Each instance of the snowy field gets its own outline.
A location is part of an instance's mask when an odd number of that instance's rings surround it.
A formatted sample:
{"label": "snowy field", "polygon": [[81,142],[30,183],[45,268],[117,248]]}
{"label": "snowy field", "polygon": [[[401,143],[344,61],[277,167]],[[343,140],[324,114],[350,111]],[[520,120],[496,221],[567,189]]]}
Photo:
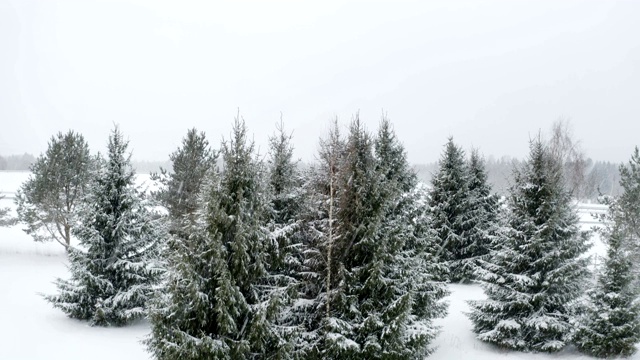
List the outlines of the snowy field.
{"label": "snowy field", "polygon": [[[33,242],[18,226],[7,228],[0,227],[0,308],[0,359],[12,360],[16,359],[77,360],[86,359],[107,360],[150,359],[140,342],[149,332],[149,325],[144,322],[121,328],[90,327],[86,323],[70,319],[44,301],[39,294],[56,292],[52,281],[57,277],[67,277],[66,261],[64,251],[59,244],[51,243],[41,244]],[[466,300],[483,298],[483,292],[478,285],[451,285],[449,316],[437,321],[443,330],[433,344],[439,348],[429,359],[476,359],[480,360],[499,359],[590,359],[570,348],[558,354],[532,354],[503,351],[475,339],[471,329],[471,323],[464,313],[468,311]],[[13,207],[10,196],[29,175],[23,172],[0,172],[0,191],[9,197],[0,201],[0,207]],[[589,213],[603,211],[601,207],[592,205],[579,207],[584,229],[593,226]],[[605,253],[605,248],[596,238],[591,253],[600,256]],[[148,175],[140,175],[137,183],[148,183]],[[636,354],[629,359],[640,360],[640,354]]]}

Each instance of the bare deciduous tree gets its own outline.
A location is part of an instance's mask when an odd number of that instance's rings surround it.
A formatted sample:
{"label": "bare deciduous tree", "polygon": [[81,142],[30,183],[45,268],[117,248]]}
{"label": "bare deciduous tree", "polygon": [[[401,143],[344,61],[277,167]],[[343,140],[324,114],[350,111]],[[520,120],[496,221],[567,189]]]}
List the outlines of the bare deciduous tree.
{"label": "bare deciduous tree", "polygon": [[580,141],[575,139],[571,123],[568,118],[561,117],[552,124],[550,138],[548,143],[551,154],[562,164],[565,185],[575,198],[579,199],[584,196],[587,171],[587,160],[584,152],[581,147]]}

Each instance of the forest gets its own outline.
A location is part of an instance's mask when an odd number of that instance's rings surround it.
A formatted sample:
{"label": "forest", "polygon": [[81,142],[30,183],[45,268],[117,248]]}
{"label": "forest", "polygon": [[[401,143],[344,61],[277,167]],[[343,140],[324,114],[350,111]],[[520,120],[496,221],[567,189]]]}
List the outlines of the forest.
{"label": "forest", "polygon": [[[637,147],[628,164],[619,165],[617,178],[610,164],[588,161],[561,120],[546,135],[541,133],[530,140],[528,158],[517,161],[486,161],[478,149],[464,150],[450,136],[435,167],[413,168],[389,118],[383,116],[376,131],[367,130],[357,113],[347,125],[334,120],[319,143],[316,163],[302,165],[295,157],[291,134],[280,121],[270,137],[267,156],[258,154],[242,116],[235,117],[231,135],[214,148],[203,131],[189,129],[178,148],[169,156],[171,166],[150,174],[156,185],[150,192],[136,185],[129,143],[117,125],[109,135],[106,154],[92,154],[83,136],[73,131],[53,135],[45,152],[30,164],[31,175],[15,194],[16,219],[6,210],[0,213],[4,225],[19,222],[35,242],[55,241],[66,249],[69,275],[55,279],[56,292],[42,295],[47,302],[70,317],[98,327],[123,327],[147,318],[151,329],[142,344],[155,359],[423,359],[434,352],[433,341],[439,334],[438,320],[446,317],[452,284],[481,284],[486,299],[468,301],[468,317],[478,340],[508,351],[554,353],[571,346],[594,357],[632,356],[640,339],[640,244],[637,220],[640,216],[640,156]],[[599,216],[600,227],[589,232],[581,229],[575,203],[582,198],[603,203],[610,210]],[[587,255],[594,230],[607,245],[605,260],[593,274]],[[490,167],[494,173],[511,172],[501,190],[490,179]],[[429,181],[420,181],[425,171],[430,173]]]}

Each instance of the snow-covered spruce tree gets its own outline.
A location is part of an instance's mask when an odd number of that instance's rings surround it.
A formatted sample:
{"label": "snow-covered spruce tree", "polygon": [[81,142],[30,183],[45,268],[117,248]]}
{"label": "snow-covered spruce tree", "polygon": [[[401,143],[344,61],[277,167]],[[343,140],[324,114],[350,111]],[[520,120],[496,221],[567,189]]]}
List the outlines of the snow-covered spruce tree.
{"label": "snow-covered spruce tree", "polygon": [[32,174],[21,186],[16,195],[15,201],[19,221],[26,224],[25,232],[33,237],[35,241],[48,241],[55,240],[66,247],[70,245],[72,230],[76,223],[76,208],[81,201],[90,182],[93,174],[92,168],[93,160],[90,154],[87,142],[81,134],[70,131],[65,134],[59,133],[51,138],[46,152],[40,156],[30,168]]}
{"label": "snow-covered spruce tree", "polygon": [[498,196],[492,193],[490,184],[487,181],[487,173],[485,169],[484,161],[475,148],[471,153],[468,163],[468,170],[469,174],[468,183],[468,187],[470,198],[468,213],[469,229],[467,233],[469,251],[472,255],[470,259],[474,259],[487,258],[491,247],[495,239],[495,235],[500,225],[498,220],[499,202]]}
{"label": "snow-covered spruce tree", "polygon": [[149,351],[158,359],[290,359],[291,343],[276,322],[281,314],[280,289],[269,270],[267,247],[270,241],[266,221],[266,199],[262,179],[264,170],[255,156],[253,143],[248,141],[244,121],[236,118],[231,139],[223,143],[221,151],[224,168],[220,174],[210,171],[202,197],[201,208],[186,231],[190,236],[169,248],[167,288],[155,299],[150,315],[152,332],[146,343]]}
{"label": "snow-covered spruce tree", "polygon": [[433,228],[436,232],[442,248],[441,258],[449,263],[449,280],[453,282],[463,282],[472,279],[474,270],[475,246],[470,237],[471,226],[470,217],[471,195],[469,189],[468,171],[463,150],[454,143],[452,138],[449,138],[439,163],[439,167],[432,180],[432,188],[430,196],[430,210]]}
{"label": "snow-covered spruce tree", "polygon": [[298,161],[294,160],[293,155],[294,150],[291,143],[292,135],[285,131],[283,122],[282,121],[276,125],[276,133],[269,138],[269,158],[268,162],[269,172],[269,185],[271,200],[271,217],[274,223],[281,225],[287,225],[296,220],[300,209],[300,201],[301,193],[300,189],[302,181],[298,166]]}
{"label": "snow-covered spruce tree", "polygon": [[320,140],[317,162],[303,173],[303,185],[304,195],[301,204],[301,222],[296,234],[301,240],[302,263],[298,278],[300,279],[300,298],[291,310],[301,328],[302,332],[296,344],[297,354],[304,359],[322,359],[321,347],[324,331],[324,322],[331,310],[331,303],[327,301],[329,293],[337,284],[335,267],[337,255],[333,250],[333,243],[339,239],[335,231],[337,204],[337,181],[344,160],[345,142],[339,130],[337,120],[333,120],[327,137]]}
{"label": "snow-covered spruce tree", "polygon": [[[276,126],[276,133],[269,138],[268,176],[267,193],[269,198],[268,205],[268,223],[270,242],[267,248],[269,268],[271,276],[271,284],[279,288],[278,300],[280,306],[288,308],[274,322],[288,339],[298,338],[297,334],[302,321],[297,310],[293,308],[302,295],[299,286],[302,279],[300,274],[303,269],[303,238],[301,230],[302,219],[301,212],[304,199],[302,188],[302,179],[297,161],[293,157],[294,150],[291,143],[292,135],[286,132],[282,120]],[[292,343],[287,345],[291,347],[290,355],[295,357],[299,356],[300,345]]]}
{"label": "snow-covered spruce tree", "polygon": [[160,174],[152,174],[152,178],[158,180],[162,187],[154,195],[168,211],[174,225],[180,223],[183,216],[194,213],[197,208],[197,199],[207,172],[212,165],[216,158],[210,148],[204,132],[198,133],[196,129],[192,127],[183,139],[181,146],[169,156],[172,163],[172,172],[162,168]]}
{"label": "snow-covered spruce tree", "polygon": [[291,143],[292,134],[287,134],[282,121],[276,125],[276,133],[269,138],[268,179],[268,193],[269,197],[268,212],[269,228],[271,232],[272,243],[270,247],[271,265],[275,267],[273,270],[290,278],[284,282],[292,284],[294,273],[300,270],[301,253],[300,238],[298,230],[300,223],[300,213],[303,193],[301,188],[302,181],[297,162],[293,158],[293,147]]}
{"label": "snow-covered spruce tree", "polygon": [[98,175],[88,189],[88,193],[83,202],[79,225],[73,230],[80,243],[79,248],[69,247],[69,269],[72,277],[68,280],[60,279],[55,281],[60,293],[44,297],[71,317],[90,321],[91,325],[125,325],[146,315],[146,302],[160,276],[160,271],[154,263],[157,256],[158,245],[164,237],[162,229],[153,219],[157,218],[145,206],[144,194],[135,187],[134,173],[130,163],[130,156],[126,153],[128,144],[116,126],[108,140],[108,158],[100,164]]}
{"label": "snow-covered spruce tree", "polygon": [[588,259],[582,255],[589,249],[587,234],[579,231],[577,214],[571,205],[570,193],[564,187],[560,165],[538,138],[531,142],[529,158],[521,168],[514,170],[514,184],[510,189],[507,224],[498,234],[499,238],[489,260],[480,262],[481,267],[476,271],[476,277],[481,280],[488,299],[483,301],[470,301],[471,311],[469,315],[478,339],[506,348],[524,351],[536,351],[551,352],[560,350],[565,346],[572,329],[570,322],[571,305],[582,294],[588,272]]}
{"label": "snow-covered spruce tree", "polygon": [[319,350],[322,357],[351,359],[366,358],[365,354],[379,353],[380,349],[375,333],[383,323],[381,308],[384,302],[380,293],[384,284],[382,280],[385,263],[385,246],[375,241],[382,221],[384,194],[380,191],[381,175],[376,171],[371,138],[364,129],[357,116],[351,124],[345,150],[345,155],[337,181],[335,223],[335,237],[331,245],[331,280],[325,306],[326,315],[324,319],[322,339]]}
{"label": "snow-covered spruce tree", "polygon": [[638,147],[636,147],[627,165],[621,165],[619,169],[620,173],[620,184],[623,191],[619,198],[615,199],[607,199],[606,203],[609,207],[610,211],[606,214],[603,220],[607,222],[615,223],[625,235],[622,246],[630,253],[632,264],[632,271],[634,275],[633,286],[640,290],[640,153]]}
{"label": "snow-covered spruce tree", "polygon": [[599,276],[596,286],[587,292],[588,301],[578,322],[578,328],[572,341],[582,351],[591,355],[604,358],[616,356],[629,356],[636,351],[635,344],[640,343],[640,302],[638,302],[638,291],[632,285],[631,261],[629,256],[629,252],[625,250],[624,243],[626,235],[623,229],[614,224],[607,234],[608,250],[608,255],[603,271]]}
{"label": "snow-covered spruce tree", "polygon": [[377,301],[364,321],[360,337],[364,339],[363,358],[372,359],[422,359],[433,350],[428,346],[437,333],[437,327],[433,325],[433,319],[446,316],[446,303],[441,301],[448,293],[445,284],[434,280],[446,273],[446,264],[436,261],[435,256],[439,249],[437,237],[429,225],[427,210],[428,194],[425,187],[419,185],[417,177],[409,165],[404,148],[397,138],[388,119],[383,117],[375,142],[376,171],[381,177],[380,192],[384,201],[382,218],[375,239],[375,249],[373,263],[368,266],[373,270],[363,286],[371,285],[366,294]]}

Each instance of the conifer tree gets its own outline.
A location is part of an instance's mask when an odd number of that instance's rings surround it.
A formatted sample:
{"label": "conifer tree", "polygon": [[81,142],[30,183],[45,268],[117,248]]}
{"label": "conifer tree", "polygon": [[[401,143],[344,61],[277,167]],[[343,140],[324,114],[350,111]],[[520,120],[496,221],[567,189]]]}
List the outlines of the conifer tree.
{"label": "conifer tree", "polygon": [[301,177],[298,167],[298,162],[294,160],[293,155],[294,149],[291,143],[292,135],[285,131],[282,120],[276,127],[276,133],[269,138],[269,187],[271,194],[271,217],[274,222],[279,225],[286,225],[296,220],[300,207],[300,200],[301,194],[299,190],[301,186]]}
{"label": "conifer tree", "polygon": [[80,247],[69,247],[69,269],[72,277],[68,280],[58,279],[56,283],[60,293],[44,297],[71,317],[88,321],[93,325],[107,326],[111,325],[120,326],[145,316],[147,301],[160,276],[160,270],[154,264],[157,254],[158,244],[163,240],[163,234],[152,213],[147,210],[143,193],[136,188],[134,181],[134,173],[130,163],[130,156],[126,153],[128,144],[116,126],[108,140],[108,158],[100,164],[99,171],[83,202],[80,225],[74,229],[74,235],[79,239]]}
{"label": "conifer tree", "polygon": [[624,234],[622,246],[630,253],[632,264],[632,271],[634,275],[633,286],[640,290],[640,153],[638,147],[636,147],[628,163],[619,167],[620,175],[620,184],[622,188],[622,193],[618,199],[605,199],[610,210],[605,216],[604,221],[614,223],[619,227]]}
{"label": "conifer tree", "polygon": [[[315,213],[321,216],[310,222],[309,241],[306,248],[305,264],[311,268],[305,274],[312,274],[303,285],[316,297],[305,303],[312,311],[304,324],[308,332],[302,335],[307,342],[304,357],[312,359],[329,358],[367,359],[422,358],[432,350],[428,346],[438,330],[431,321],[445,313],[445,305],[438,300],[446,295],[445,287],[431,279],[431,253],[424,250],[433,248],[434,239],[427,236],[429,229],[426,223],[425,198],[418,195],[416,178],[407,164],[404,150],[395,137],[388,121],[384,120],[375,143],[357,118],[352,122],[346,143],[341,140],[335,123],[327,140],[321,141],[320,164],[313,173],[316,193]],[[407,273],[417,274],[415,278],[407,278]]]}
{"label": "conifer tree", "polygon": [[198,133],[196,129],[192,127],[183,139],[181,146],[169,156],[172,163],[172,172],[162,169],[160,174],[152,174],[152,178],[157,179],[163,187],[158,192],[154,194],[162,205],[166,207],[173,222],[180,222],[183,216],[193,214],[197,208],[197,198],[199,194],[207,172],[217,158],[210,148],[204,132]]}
{"label": "conifer tree", "polygon": [[470,217],[471,195],[469,189],[469,178],[463,150],[454,143],[452,138],[449,138],[441,159],[438,165],[438,169],[432,180],[432,187],[430,204],[432,223],[433,228],[436,232],[442,248],[441,257],[449,263],[449,280],[453,282],[467,281],[473,278],[474,267],[475,245],[470,237],[471,226]]}
{"label": "conifer tree", "polygon": [[318,162],[306,171],[303,178],[303,196],[300,227],[296,234],[301,240],[301,268],[299,272],[300,286],[300,301],[296,302],[291,310],[302,330],[302,334],[297,338],[296,349],[300,357],[306,359],[322,358],[322,343],[325,320],[331,311],[332,305],[329,297],[336,287],[337,254],[333,249],[334,242],[340,240],[335,230],[336,222],[338,180],[345,154],[345,142],[339,130],[337,120],[333,120],[326,139],[321,139],[318,154]]}
{"label": "conifer tree", "polygon": [[[377,315],[371,316],[363,334],[368,339],[369,351],[363,351],[364,358],[379,359],[403,359],[410,358],[421,359],[431,353],[430,342],[437,334],[438,328],[433,325],[433,319],[446,316],[446,303],[441,301],[448,293],[445,284],[435,280],[446,274],[446,265],[434,258],[439,249],[435,232],[429,227],[427,208],[428,194],[425,188],[419,185],[415,174],[409,165],[404,148],[397,138],[388,119],[383,117],[375,142],[376,171],[381,177],[380,191],[384,200],[384,209],[375,242],[379,250],[377,263],[372,264],[377,271],[379,288],[372,296],[377,298]],[[370,319],[381,320],[384,325],[377,324]]]}
{"label": "conifer tree", "polygon": [[472,150],[468,163],[469,178],[468,187],[470,198],[468,213],[469,223],[469,229],[467,233],[469,246],[469,252],[472,254],[471,259],[487,258],[499,226],[498,218],[499,204],[498,197],[492,193],[490,184],[487,181],[487,173],[485,169],[484,161],[477,150]]}
{"label": "conifer tree", "polygon": [[469,315],[478,339],[506,348],[518,350],[551,352],[560,350],[565,346],[572,331],[570,316],[572,304],[582,293],[588,273],[588,258],[582,256],[588,248],[587,233],[579,231],[577,214],[571,205],[570,193],[564,187],[560,165],[539,139],[531,142],[529,159],[521,168],[514,170],[514,184],[510,190],[507,225],[500,231],[497,247],[492,251],[490,261],[480,261],[481,266],[476,272],[477,278],[482,281],[488,300],[470,302],[472,311]]}
{"label": "conifer tree", "polygon": [[608,358],[616,356],[629,356],[636,351],[635,344],[640,343],[640,302],[638,302],[638,291],[632,285],[633,275],[631,271],[632,264],[629,256],[629,252],[625,250],[624,243],[626,235],[621,227],[615,226],[607,232],[608,242],[608,256],[603,269],[594,288],[587,291],[588,301],[578,322],[578,328],[574,337],[573,341],[581,351],[597,357]]}
{"label": "conifer tree", "polygon": [[87,142],[81,134],[70,131],[65,134],[59,133],[51,138],[46,152],[38,157],[30,167],[32,175],[21,186],[16,195],[15,201],[19,221],[26,224],[25,232],[33,237],[35,241],[49,241],[54,240],[66,247],[70,246],[72,231],[77,222],[76,217],[77,206],[83,198],[93,175],[92,165],[93,159],[90,154]]}
{"label": "conifer tree", "polygon": [[365,335],[375,332],[374,326],[378,326],[384,321],[381,316],[376,292],[382,290],[382,273],[385,260],[384,248],[376,245],[376,237],[382,217],[383,203],[384,199],[380,190],[381,178],[376,171],[371,139],[357,117],[351,124],[341,171],[336,183],[338,187],[335,231],[339,237],[332,244],[332,253],[336,255],[332,260],[333,284],[327,299],[330,304],[324,323],[323,343],[320,350],[324,357],[335,358],[361,358],[365,353],[370,354],[379,350],[377,339]]}
{"label": "conifer tree", "polygon": [[151,314],[152,332],[146,343],[150,352],[158,359],[202,359],[289,358],[292,345],[286,337],[287,333],[277,326],[276,321],[281,315],[281,294],[270,268],[268,254],[269,233],[266,227],[266,200],[262,179],[265,171],[255,157],[254,146],[247,138],[247,132],[244,122],[236,118],[231,139],[223,143],[221,151],[224,168],[221,173],[210,172],[202,197],[201,207],[187,231],[188,238],[168,247],[169,274],[166,289],[155,299]]}

